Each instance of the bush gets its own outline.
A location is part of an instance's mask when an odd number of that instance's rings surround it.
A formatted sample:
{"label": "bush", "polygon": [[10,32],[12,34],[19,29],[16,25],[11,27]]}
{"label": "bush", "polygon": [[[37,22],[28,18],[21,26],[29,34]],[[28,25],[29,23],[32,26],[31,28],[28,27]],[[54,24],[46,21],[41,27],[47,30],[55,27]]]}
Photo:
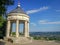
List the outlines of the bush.
{"label": "bush", "polygon": [[36,40],[48,40],[46,41],[51,40],[55,40],[60,41],[60,37],[44,37],[34,36],[33,39]]}
{"label": "bush", "polygon": [[40,37],[36,37],[36,36],[32,38],[35,40],[40,40],[42,38]]}

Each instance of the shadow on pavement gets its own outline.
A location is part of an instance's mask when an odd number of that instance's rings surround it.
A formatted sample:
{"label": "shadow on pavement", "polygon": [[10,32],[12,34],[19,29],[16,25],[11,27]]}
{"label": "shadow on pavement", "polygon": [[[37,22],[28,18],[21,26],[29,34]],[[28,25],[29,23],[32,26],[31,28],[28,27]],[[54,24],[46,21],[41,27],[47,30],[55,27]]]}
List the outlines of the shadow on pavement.
{"label": "shadow on pavement", "polygon": [[55,41],[56,43],[60,43],[60,41]]}
{"label": "shadow on pavement", "polygon": [[5,45],[5,42],[0,41],[0,45]]}

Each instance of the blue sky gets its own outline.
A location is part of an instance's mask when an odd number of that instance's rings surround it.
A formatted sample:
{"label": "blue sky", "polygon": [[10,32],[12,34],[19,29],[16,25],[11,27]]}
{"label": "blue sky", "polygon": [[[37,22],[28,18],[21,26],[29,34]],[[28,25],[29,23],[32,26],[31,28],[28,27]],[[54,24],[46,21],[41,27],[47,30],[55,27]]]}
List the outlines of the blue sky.
{"label": "blue sky", "polygon": [[[30,16],[30,32],[36,31],[35,32],[39,32],[40,31],[40,32],[48,32],[48,31],[60,31],[60,0],[20,0],[20,4],[22,9]],[[9,12],[17,7],[17,4],[18,4],[18,0],[15,0],[15,2],[14,5],[8,7],[8,11],[7,12]],[[13,26],[14,27],[14,26]],[[15,28],[14,28],[15,29]]]}

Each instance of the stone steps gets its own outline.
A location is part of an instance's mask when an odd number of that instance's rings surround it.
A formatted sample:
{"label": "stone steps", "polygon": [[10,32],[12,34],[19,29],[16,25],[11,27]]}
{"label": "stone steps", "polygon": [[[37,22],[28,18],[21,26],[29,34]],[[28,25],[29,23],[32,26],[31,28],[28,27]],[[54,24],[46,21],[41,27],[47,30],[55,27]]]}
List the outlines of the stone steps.
{"label": "stone steps", "polygon": [[29,38],[25,37],[20,37],[16,38],[12,38],[14,44],[15,43],[23,44],[32,42],[33,41]]}

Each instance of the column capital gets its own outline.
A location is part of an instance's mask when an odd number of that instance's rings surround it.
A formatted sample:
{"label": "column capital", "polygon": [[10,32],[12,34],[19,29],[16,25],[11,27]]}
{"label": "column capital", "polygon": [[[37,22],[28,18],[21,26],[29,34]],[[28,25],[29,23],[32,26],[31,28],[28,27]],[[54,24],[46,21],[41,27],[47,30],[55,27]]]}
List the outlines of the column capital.
{"label": "column capital", "polygon": [[30,21],[25,20],[25,22],[29,23]]}
{"label": "column capital", "polygon": [[28,23],[30,22],[29,20]]}

